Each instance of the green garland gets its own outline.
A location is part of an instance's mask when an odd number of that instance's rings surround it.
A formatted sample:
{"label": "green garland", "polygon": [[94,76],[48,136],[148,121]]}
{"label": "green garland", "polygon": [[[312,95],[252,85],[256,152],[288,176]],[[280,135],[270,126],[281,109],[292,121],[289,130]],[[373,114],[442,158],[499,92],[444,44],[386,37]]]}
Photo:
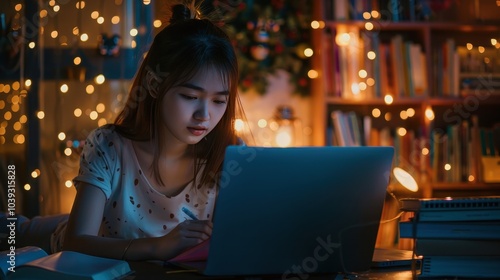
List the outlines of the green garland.
{"label": "green garland", "polygon": [[[274,75],[280,69],[287,71],[290,75],[290,83],[296,87],[294,93],[304,96],[310,95],[310,79],[307,74],[310,69],[310,59],[304,56],[304,50],[310,46],[311,3],[306,0],[266,0],[248,0],[239,2],[231,13],[225,14],[226,30],[232,39],[237,52],[240,74],[240,89],[245,92],[252,88],[260,94],[265,94],[268,86],[268,75]],[[214,1],[214,6],[221,5],[222,1]]]}

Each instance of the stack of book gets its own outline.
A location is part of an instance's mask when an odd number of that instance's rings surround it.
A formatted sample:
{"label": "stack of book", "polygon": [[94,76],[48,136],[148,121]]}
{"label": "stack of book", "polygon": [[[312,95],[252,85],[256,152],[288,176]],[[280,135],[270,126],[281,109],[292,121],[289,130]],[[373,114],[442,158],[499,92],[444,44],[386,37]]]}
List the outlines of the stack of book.
{"label": "stack of book", "polygon": [[415,254],[423,257],[419,277],[453,277],[476,278],[500,278],[500,197],[496,196],[486,197],[452,198],[412,199],[401,199],[401,210],[413,212],[415,216],[408,221],[400,221],[399,226],[399,232],[400,238],[410,238],[415,241]]}

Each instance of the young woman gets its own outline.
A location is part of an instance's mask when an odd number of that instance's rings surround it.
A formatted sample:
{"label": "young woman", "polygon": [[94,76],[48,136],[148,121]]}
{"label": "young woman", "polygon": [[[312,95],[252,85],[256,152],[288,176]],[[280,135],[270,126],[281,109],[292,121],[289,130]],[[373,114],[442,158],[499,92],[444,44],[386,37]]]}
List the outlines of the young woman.
{"label": "young woman", "polygon": [[127,102],[113,125],[98,128],[88,136],[81,158],[79,175],[74,179],[77,193],[67,226],[58,230],[54,237],[65,236],[57,242],[65,249],[103,257],[130,260],[169,259],[208,238],[211,234],[211,222],[217,190],[217,180],[222,164],[225,147],[238,142],[233,127],[236,113],[241,109],[237,93],[238,69],[235,53],[229,38],[221,29],[208,20],[195,18],[193,9],[184,5],[175,5],[172,10],[170,24],[157,34],[136,76]]}

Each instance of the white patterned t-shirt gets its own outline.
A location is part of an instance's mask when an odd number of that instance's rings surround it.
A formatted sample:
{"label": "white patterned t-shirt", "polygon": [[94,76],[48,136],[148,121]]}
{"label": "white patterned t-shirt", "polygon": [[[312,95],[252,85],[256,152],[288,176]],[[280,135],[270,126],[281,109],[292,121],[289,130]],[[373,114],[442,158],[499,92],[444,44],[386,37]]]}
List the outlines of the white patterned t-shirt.
{"label": "white patterned t-shirt", "polygon": [[148,237],[157,237],[165,235],[181,222],[190,218],[181,209],[186,206],[199,220],[211,220],[213,213],[217,191],[215,187],[199,189],[193,186],[193,180],[176,196],[168,197],[160,193],[151,186],[140,167],[130,140],[122,136],[114,130],[113,126],[107,126],[95,130],[88,136],[81,156],[79,174],[74,180],[76,188],[81,181],[95,186],[102,190],[106,197],[106,201],[99,235],[107,237],[113,237],[126,239]]}

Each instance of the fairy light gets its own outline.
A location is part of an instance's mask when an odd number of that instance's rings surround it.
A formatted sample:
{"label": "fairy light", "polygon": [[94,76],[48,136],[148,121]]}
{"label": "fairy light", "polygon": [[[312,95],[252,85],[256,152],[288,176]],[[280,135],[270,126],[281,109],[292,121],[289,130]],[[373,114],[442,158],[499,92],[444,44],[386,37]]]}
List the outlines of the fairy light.
{"label": "fairy light", "polygon": [[415,109],[411,108],[409,108],[406,110],[408,117],[412,117],[414,116],[416,112]]}
{"label": "fairy light", "polygon": [[365,82],[361,82],[357,85],[359,85],[359,89],[362,91],[366,90],[367,88],[367,84]]}
{"label": "fairy light", "polygon": [[392,114],[389,112],[388,112],[384,115],[384,119],[387,121],[391,121],[392,117]]}
{"label": "fairy light", "polygon": [[473,49],[473,44],[469,43],[468,44],[467,42],[466,47],[469,51]]}
{"label": "fairy light", "polygon": [[162,26],[162,24],[161,20],[154,20],[153,25],[155,28],[158,28]]}
{"label": "fairy light", "polygon": [[360,70],[359,70],[358,74],[360,78],[364,78],[363,79],[367,77],[368,74],[366,70],[362,69]]}
{"label": "fairy light", "polygon": [[314,52],[311,48],[306,48],[304,51],[304,55],[305,57],[309,57],[313,56]]}
{"label": "fairy light", "polygon": [[58,5],[54,5],[53,8],[54,13],[55,12],[59,12],[60,10],[60,6]]}
{"label": "fairy light", "polygon": [[18,12],[22,10],[23,6],[22,4],[16,4],[14,8],[16,12]]}
{"label": "fairy light", "polygon": [[425,117],[430,121],[434,120],[435,116],[433,111],[432,108],[427,108],[425,111]]}
{"label": "fairy light", "polygon": [[66,134],[64,132],[60,132],[58,135],[58,139],[62,141],[64,141],[66,138]]}
{"label": "fairy light", "polygon": [[98,17],[97,22],[99,24],[103,24],[104,22],[104,17],[100,16],[102,17]]}
{"label": "fairy light", "polygon": [[368,59],[373,60],[376,58],[376,53],[374,51],[371,51],[367,52],[367,57]]}
{"label": "fairy light", "polygon": [[36,45],[35,42],[30,42],[28,45],[28,46],[30,49],[34,49]]}
{"label": "fairy light", "polygon": [[369,22],[366,22],[365,25],[365,29],[369,31],[373,30],[374,28],[374,27],[373,23]]}
{"label": "fairy light", "polygon": [[32,83],[31,79],[27,79],[26,81],[25,79],[25,85],[26,87],[30,87],[32,84]]}
{"label": "fairy light", "polygon": [[102,118],[98,120],[98,126],[100,127],[107,124],[107,120],[104,118]]}
{"label": "fairy light", "polygon": [[12,88],[14,91],[18,91],[20,87],[20,83],[17,81],[12,84]]}
{"label": "fairy light", "polygon": [[134,37],[138,35],[138,30],[136,28],[132,28],[129,33],[132,37]]}
{"label": "fairy light", "polygon": [[99,16],[99,12],[97,11],[93,11],[91,14],[91,18],[93,19],[97,19]]}
{"label": "fairy light", "polygon": [[44,120],[45,115],[46,114],[42,111],[38,111],[36,115],[38,119],[42,120],[43,118]]}
{"label": "fairy light", "polygon": [[406,135],[407,134],[407,130],[403,127],[401,127],[397,129],[397,131],[398,135],[402,137]]}
{"label": "fairy light", "polygon": [[83,42],[85,42],[89,39],[88,34],[84,33],[80,35],[80,40]]}
{"label": "fairy light", "polygon": [[316,70],[312,69],[308,71],[308,76],[310,79],[314,79],[318,78],[319,74]]}
{"label": "fairy light", "polygon": [[76,6],[77,9],[84,9],[85,5],[85,1],[77,1]]}
{"label": "fairy light", "polygon": [[404,120],[408,119],[408,115],[406,110],[402,110],[400,113],[400,117],[403,121]]}
{"label": "fairy light", "polygon": [[98,113],[103,113],[105,110],[105,105],[103,103],[99,103],[98,105],[97,103],[96,110]]}
{"label": "fairy light", "polygon": [[90,95],[90,94],[94,93],[95,89],[93,85],[89,84],[91,85],[87,85],[86,89],[86,93]]}
{"label": "fairy light", "polygon": [[68,85],[67,84],[63,84],[62,86],[61,84],[60,91],[63,93],[67,93],[69,89]]}
{"label": "fairy light", "polygon": [[4,119],[7,120],[11,120],[12,116],[12,113],[9,111],[8,111],[4,113]]}
{"label": "fairy light", "polygon": [[120,21],[120,17],[118,16],[113,16],[111,20],[112,24],[118,24]]}
{"label": "fairy light", "polygon": [[317,29],[321,26],[320,25],[319,21],[312,21],[311,24],[311,28],[313,29]]}
{"label": "fairy light", "polygon": [[95,82],[98,84],[103,84],[105,82],[105,78],[104,75],[100,74],[99,75],[95,77]]}
{"label": "fairy light", "polygon": [[381,115],[381,110],[377,108],[373,108],[375,109],[372,109],[372,116],[375,118],[379,118]]}
{"label": "fairy light", "polygon": [[67,180],[66,182],[65,180],[65,185],[67,188],[71,188],[73,184],[71,180]]}
{"label": "fairy light", "polygon": [[96,120],[98,117],[98,113],[95,111],[91,111],[89,115],[89,118],[92,120]]}
{"label": "fairy light", "polygon": [[14,144],[18,144],[19,145],[24,144],[25,140],[25,136],[22,134],[17,134],[13,136],[13,142]]}
{"label": "fairy light", "polygon": [[75,65],[79,65],[81,62],[81,58],[77,56],[77,58],[76,56],[73,60],[73,62]]}
{"label": "fairy light", "polygon": [[267,125],[267,120],[263,119],[259,119],[257,123],[258,127],[263,128],[265,128]]}
{"label": "fairy light", "polygon": [[368,78],[366,81],[367,85],[370,86],[374,86],[375,84],[375,79],[371,78]]}
{"label": "fairy light", "polygon": [[82,110],[80,108],[76,108],[73,113],[74,113],[75,118],[76,117],[80,117],[82,114]]}
{"label": "fairy light", "polygon": [[394,100],[394,99],[390,94],[386,94],[384,97],[384,102],[388,105],[392,104]]}

